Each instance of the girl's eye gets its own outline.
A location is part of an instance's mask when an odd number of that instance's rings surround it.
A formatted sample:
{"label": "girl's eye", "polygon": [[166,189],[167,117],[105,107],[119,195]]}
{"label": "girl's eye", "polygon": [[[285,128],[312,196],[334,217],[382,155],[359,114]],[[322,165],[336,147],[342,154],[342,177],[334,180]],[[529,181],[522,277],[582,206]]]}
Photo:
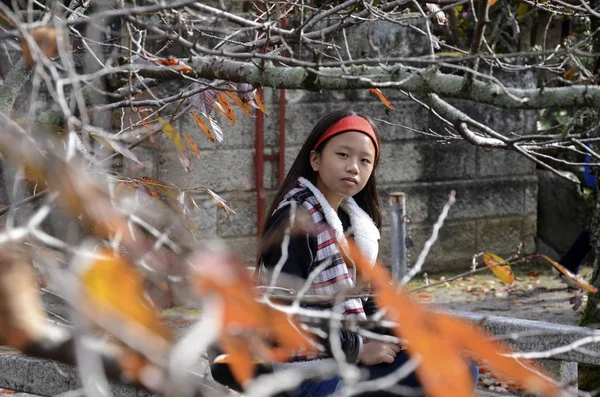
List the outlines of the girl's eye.
{"label": "girl's eye", "polygon": [[338,154],[338,155],[345,158],[348,157],[348,154],[347,154],[343,152],[336,153]]}
{"label": "girl's eye", "polygon": [[364,159],[361,160],[361,161],[366,164],[371,164],[371,160],[366,158]]}

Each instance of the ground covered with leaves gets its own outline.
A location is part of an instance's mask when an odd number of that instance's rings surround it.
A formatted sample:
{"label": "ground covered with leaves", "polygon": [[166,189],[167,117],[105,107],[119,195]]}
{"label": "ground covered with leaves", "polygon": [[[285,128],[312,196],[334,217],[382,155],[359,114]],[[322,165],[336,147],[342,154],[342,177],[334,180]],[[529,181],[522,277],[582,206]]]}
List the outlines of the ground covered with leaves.
{"label": "ground covered with leaves", "polygon": [[[455,310],[470,311],[486,314],[511,317],[573,325],[577,325],[582,312],[587,295],[584,291],[567,288],[566,284],[556,277],[549,266],[545,267],[526,265],[513,267],[516,278],[512,285],[505,284],[488,271],[479,272],[466,277],[419,291],[419,293],[426,294],[423,299],[430,299],[432,304]],[[452,278],[453,274],[436,274],[427,277],[430,284]],[[589,279],[593,270],[589,267],[584,267],[580,274],[585,279]],[[412,288],[422,287],[425,283],[424,278],[411,283]]]}

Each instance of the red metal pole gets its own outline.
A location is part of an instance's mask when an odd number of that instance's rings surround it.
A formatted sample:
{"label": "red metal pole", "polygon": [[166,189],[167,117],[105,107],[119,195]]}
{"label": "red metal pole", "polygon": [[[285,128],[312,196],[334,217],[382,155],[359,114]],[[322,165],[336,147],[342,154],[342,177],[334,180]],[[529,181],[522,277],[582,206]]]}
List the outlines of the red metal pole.
{"label": "red metal pole", "polygon": [[[257,201],[257,235],[261,237],[265,219],[265,203],[263,179],[264,157],[264,119],[263,114],[260,110],[256,109],[255,110],[256,119],[255,117],[255,182]],[[261,96],[263,95],[263,91],[261,87],[258,91]]]}
{"label": "red metal pole", "polygon": [[279,156],[278,160],[279,184],[282,185],[285,178],[285,128],[286,106],[286,93],[285,89],[280,89],[279,106],[279,128]]}

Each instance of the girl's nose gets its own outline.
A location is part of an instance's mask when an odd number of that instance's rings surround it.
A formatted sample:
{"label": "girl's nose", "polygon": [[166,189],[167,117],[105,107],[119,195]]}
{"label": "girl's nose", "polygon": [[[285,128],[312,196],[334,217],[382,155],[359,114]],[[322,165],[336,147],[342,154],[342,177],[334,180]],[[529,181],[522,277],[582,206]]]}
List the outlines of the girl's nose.
{"label": "girl's nose", "polygon": [[358,165],[356,161],[351,161],[347,166],[347,172],[356,173],[358,173]]}

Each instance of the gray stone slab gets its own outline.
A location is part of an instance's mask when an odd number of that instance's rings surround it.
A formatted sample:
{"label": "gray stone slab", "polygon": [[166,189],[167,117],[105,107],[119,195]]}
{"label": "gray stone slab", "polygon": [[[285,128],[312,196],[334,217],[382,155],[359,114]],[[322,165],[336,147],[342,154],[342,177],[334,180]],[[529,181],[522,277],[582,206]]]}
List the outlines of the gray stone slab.
{"label": "gray stone slab", "polygon": [[522,241],[524,244],[524,253],[531,253],[535,248],[535,221],[531,226],[531,219],[527,217],[517,216],[510,217],[477,219],[476,222],[477,227],[476,236],[476,252],[485,251],[490,251],[500,255],[509,254],[513,252]]}
{"label": "gray stone slab", "polygon": [[537,215],[528,215],[523,218],[522,240],[524,245],[522,252],[527,254],[537,252]]}
{"label": "gray stone slab", "polygon": [[524,212],[530,214],[536,214],[538,210],[538,193],[539,191],[538,184],[526,184],[524,188],[525,188],[524,197]]}
{"label": "gray stone slab", "polygon": [[243,193],[231,193],[224,196],[224,197],[237,213],[231,215],[228,221],[226,214],[221,210],[218,215],[218,235],[222,237],[230,237],[255,236],[257,232],[257,220],[256,193]]}
{"label": "gray stone slab", "polygon": [[[565,386],[571,386],[578,387],[578,362],[572,362],[552,360],[538,360],[537,362],[555,379]],[[561,395],[565,397],[572,396],[573,394],[565,392]]]}
{"label": "gray stone slab", "polygon": [[422,172],[423,159],[422,154],[417,148],[416,142],[397,143],[387,143],[381,145],[381,153],[378,167],[376,172],[378,183],[400,183],[418,180]]}
{"label": "gray stone slab", "polygon": [[[471,265],[471,260],[473,255],[483,250],[490,251],[502,256],[510,255],[521,241],[524,245],[522,252],[527,254],[535,252],[535,232],[524,230],[524,224],[530,222],[529,218],[514,217],[509,220],[497,219],[492,219],[485,223],[478,221],[449,221],[444,225],[436,242],[432,248],[427,258],[424,270],[429,272],[455,270],[468,270]],[[410,264],[414,263],[424,244],[431,234],[432,227],[421,224],[409,226],[409,231],[414,245],[410,250]],[[391,264],[391,231],[387,226],[382,229],[382,239],[380,243],[380,259],[386,264]],[[488,227],[498,229],[491,229],[486,233]]]}
{"label": "gray stone slab", "polygon": [[565,349],[566,351],[539,358],[600,365],[600,330],[582,327],[507,317],[484,315],[471,312],[449,311],[447,312],[464,319],[478,323],[494,335],[504,337],[504,342],[522,352],[545,352],[559,347],[568,346],[578,341],[587,340],[592,342],[580,346],[596,353],[591,355],[576,349]]}
{"label": "gray stone slab", "polygon": [[385,183],[394,183],[414,181],[443,181],[453,179],[465,179],[474,177],[476,172],[475,159],[475,147],[465,143],[441,145],[431,141],[407,141],[403,142],[384,143],[381,147],[381,158],[377,173],[378,182]]}
{"label": "gray stone slab", "polygon": [[202,200],[195,200],[199,208],[194,209],[191,217],[198,231],[193,234],[199,238],[213,237],[217,235],[217,227],[218,213],[224,210],[217,207],[217,203],[207,195],[206,199]]}
{"label": "gray stone slab", "polygon": [[[19,355],[14,355],[0,354],[0,387],[22,392],[45,396],[51,396],[82,387],[77,370],[74,367],[36,358]],[[111,391],[116,396],[139,397],[150,396],[150,394],[127,385],[111,383]]]}
{"label": "gray stone slab", "polygon": [[286,175],[287,175],[301,148],[302,147],[297,145],[295,146],[286,146],[285,151],[285,169]]}
{"label": "gray stone slab", "polygon": [[536,111],[532,111],[508,109],[502,109],[487,105],[476,104],[483,116],[483,121],[486,125],[505,136],[530,134],[536,132],[536,124],[538,117]]}
{"label": "gray stone slab", "polygon": [[449,219],[470,219],[484,217],[496,217],[510,215],[534,215],[535,211],[531,212],[531,208],[525,206],[525,189],[535,190],[538,179],[534,176],[522,176],[524,177],[500,178],[481,180],[470,180],[433,183],[429,185],[430,192],[429,197],[429,215],[432,221],[438,216],[448,199],[448,195],[451,190],[456,191],[456,201],[449,214]]}
{"label": "gray stone slab", "polygon": [[[428,272],[434,272],[463,269],[467,270],[470,266],[472,254],[476,253],[475,248],[476,225],[474,221],[447,222],[441,230],[437,240],[431,249],[424,265],[423,271]],[[414,245],[409,251],[410,254],[409,259],[411,265],[414,264],[425,243],[431,234],[432,227],[425,225],[414,225],[409,228],[409,233],[412,238]],[[385,226],[382,230],[382,235],[380,243],[380,260],[388,266],[391,262],[391,229]],[[455,247],[461,247],[460,251]]]}
{"label": "gray stone slab", "polygon": [[[254,189],[254,150],[248,149],[220,149],[202,152],[199,159],[193,157],[192,162],[192,171],[188,173],[184,171],[174,150],[166,150],[162,152],[159,179],[171,182],[183,188],[202,186],[208,187],[219,193],[230,191],[248,191]],[[271,187],[273,165],[267,161],[264,166],[264,184],[267,189]]]}
{"label": "gray stone slab", "polygon": [[256,265],[257,255],[257,249],[258,245],[256,236],[249,236],[247,237],[238,237],[224,238],[223,241],[231,250],[235,254],[245,263],[252,266]]}
{"label": "gray stone slab", "polygon": [[497,149],[491,151],[480,148],[477,148],[477,177],[508,176],[519,175],[531,175],[535,174],[535,165],[532,161],[521,155],[512,151]]}

